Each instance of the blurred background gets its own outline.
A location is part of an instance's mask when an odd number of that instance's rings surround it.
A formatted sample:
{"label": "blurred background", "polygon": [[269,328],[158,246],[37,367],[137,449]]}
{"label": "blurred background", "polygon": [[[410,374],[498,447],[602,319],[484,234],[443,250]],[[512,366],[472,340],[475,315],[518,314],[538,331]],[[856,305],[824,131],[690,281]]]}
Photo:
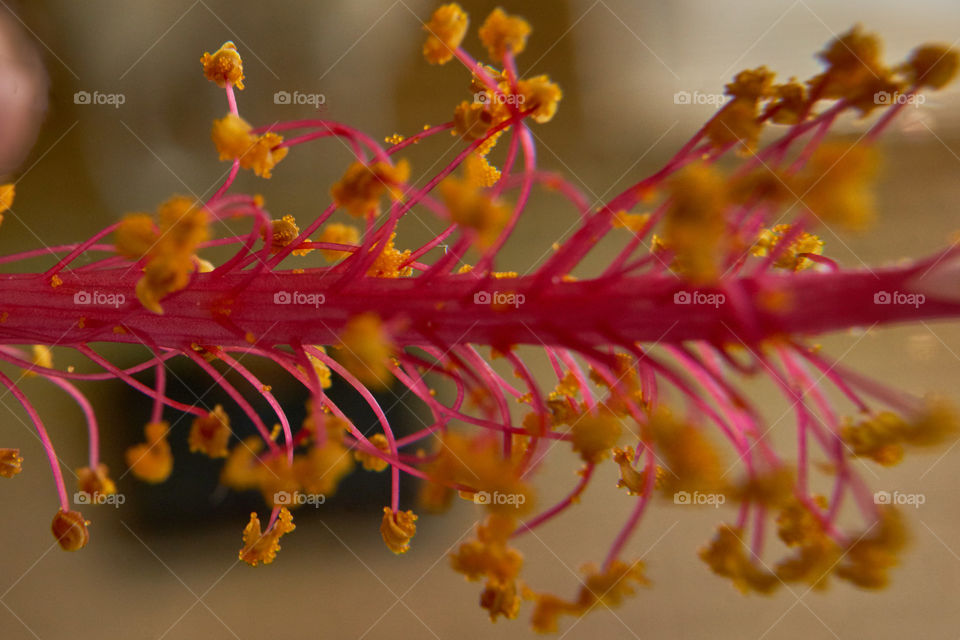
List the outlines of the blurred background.
{"label": "blurred background", "polygon": [[[199,56],[233,39],[244,57],[248,88],[240,94],[241,113],[256,124],[317,115],[313,105],[275,104],[275,92],[323,95],[323,115],[360,127],[378,138],[444,122],[466,93],[467,74],[455,64],[432,68],[421,59],[421,25],[436,5],[422,0],[323,0],[168,0],[164,2],[9,0],[0,6],[0,171],[17,181],[17,204],[3,222],[0,252],[79,241],[130,211],[150,209],[174,192],[210,196],[229,166],[218,162],[209,137],[211,120],[226,112],[225,96],[201,76]],[[22,448],[26,470],[14,481],[0,482],[0,499],[6,506],[0,530],[0,628],[4,639],[328,637],[332,638],[529,638],[526,606],[517,621],[491,625],[478,605],[479,588],[448,569],[447,553],[471,533],[480,511],[461,501],[444,517],[422,515],[411,553],[399,558],[385,550],[378,531],[386,479],[372,474],[346,481],[336,499],[315,513],[297,512],[297,526],[274,565],[252,569],[236,562],[241,530],[257,500],[216,490],[217,464],[197,463],[181,451],[171,487],[145,489],[128,476],[118,482],[127,504],[92,510],[91,544],[80,554],[61,553],[47,530],[57,502],[41,448],[25,427],[23,414],[7,396],[0,426],[0,445]],[[567,94],[553,123],[535,128],[541,166],[566,173],[591,199],[607,198],[659,167],[717,108],[706,99],[677,105],[674,94],[712,96],[740,69],[765,64],[783,76],[804,79],[818,71],[813,55],[831,38],[858,22],[883,36],[891,63],[922,42],[960,40],[960,5],[946,0],[829,2],[824,0],[702,1],[558,0],[505,2],[507,11],[527,16],[535,30],[518,64],[523,75],[550,74]],[[730,512],[655,505],[625,555],[644,558],[654,585],[614,612],[601,611],[561,628],[567,638],[898,638],[909,632],[929,639],[960,636],[960,505],[956,493],[960,447],[910,458],[893,470],[861,469],[874,488],[924,494],[926,504],[907,513],[915,539],[889,590],[871,594],[837,583],[826,593],[784,590],[772,597],[742,597],[695,558],[697,549]],[[955,90],[929,95],[921,109],[910,107],[884,142],[885,165],[878,188],[880,220],[864,237],[823,233],[828,255],[847,265],[876,264],[924,254],[943,244],[960,221],[960,101]],[[939,391],[960,399],[960,329],[946,323],[826,336],[823,347],[848,365],[911,392]],[[574,596],[579,565],[601,559],[634,500],[613,488],[616,473],[608,467],[574,511],[521,541],[527,581],[534,587]],[[273,213],[308,220],[326,205],[328,189],[350,158],[344,146],[329,141],[296,149],[268,182],[243,173],[236,188],[264,194]],[[139,438],[150,407],[123,384],[84,385],[103,423],[105,462],[120,476],[123,449]],[[528,271],[577,216],[554,196],[538,193],[499,266]],[[86,460],[83,418],[63,394],[34,379],[22,384],[39,408],[65,462],[79,468]],[[746,384],[773,423],[775,441],[790,450],[793,420],[769,384]],[[547,505],[575,484],[573,457],[559,451],[548,461],[538,482]],[[415,172],[452,157],[451,141],[440,138],[410,151]],[[418,246],[438,224],[422,214],[401,226],[399,246]],[[185,366],[175,371],[177,393],[184,399],[207,388],[209,381]],[[475,28],[497,3],[466,0],[473,24],[464,46],[480,55]],[[416,428],[422,417],[387,395],[398,424]],[[104,349],[115,361],[132,363],[139,354],[123,349]],[[295,388],[277,390],[292,407],[303,403]],[[843,121],[845,132],[862,132],[865,122]]]}

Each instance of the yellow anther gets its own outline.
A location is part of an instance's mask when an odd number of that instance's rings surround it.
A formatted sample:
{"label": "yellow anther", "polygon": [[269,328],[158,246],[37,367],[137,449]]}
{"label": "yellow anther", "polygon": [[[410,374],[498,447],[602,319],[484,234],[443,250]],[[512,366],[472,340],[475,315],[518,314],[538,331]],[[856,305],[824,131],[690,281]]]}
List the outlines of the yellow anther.
{"label": "yellow anther", "polygon": [[162,422],[149,423],[145,428],[146,441],[128,448],[125,453],[126,462],[132,473],[138,478],[149,483],[160,483],[166,481],[173,469],[173,458],[171,448],[166,438],[169,427],[168,422]]}
{"label": "yellow anther", "polygon": [[621,437],[623,430],[620,420],[613,414],[606,412],[601,412],[596,414],[588,413],[583,415],[572,424],[571,431],[571,440],[573,448],[586,463],[597,463],[608,456],[611,448],[615,446]]}
{"label": "yellow anther", "polygon": [[876,149],[864,144],[851,145],[835,142],[821,145],[802,171],[798,173],[791,186],[793,192],[801,195],[802,203],[821,221],[854,230],[863,230],[872,222],[874,215],[874,196],[871,188],[877,168]]}
{"label": "yellow anther", "polygon": [[440,190],[452,221],[474,232],[477,245],[481,248],[489,247],[497,238],[507,222],[509,211],[501,202],[492,199],[483,191],[467,181],[451,177],[441,183]]}
{"label": "yellow anther", "polygon": [[[354,449],[353,455],[355,459],[360,462],[363,468],[367,470],[379,472],[384,470],[388,467],[388,462],[379,456],[364,450],[359,449]],[[385,435],[378,433],[369,438],[370,443],[380,451],[389,455],[389,444]]]}
{"label": "yellow anther", "polygon": [[392,278],[405,277],[411,275],[413,270],[411,266],[404,266],[412,253],[408,250],[401,251],[395,248],[394,241],[397,233],[392,233],[385,246],[381,252],[378,242],[371,248],[371,252],[378,255],[367,271],[367,276],[382,278]]}
{"label": "yellow anther", "polygon": [[[348,245],[358,245],[360,237],[360,230],[355,226],[338,223],[330,223],[323,227],[317,241],[319,242]],[[321,253],[327,262],[335,262],[349,255],[349,251],[345,251],[330,249],[322,249]]]}
{"label": "yellow anther", "polygon": [[220,405],[216,405],[214,409],[205,416],[198,416],[193,421],[189,437],[190,452],[200,452],[212,458],[218,458],[227,457],[229,440],[232,433],[229,417]]}
{"label": "yellow anther", "polygon": [[534,110],[530,116],[536,123],[545,123],[550,121],[556,113],[563,94],[559,86],[550,80],[546,74],[525,80],[519,80],[517,89],[524,100],[519,106],[522,111]]}
{"label": "yellow anther", "polygon": [[[779,249],[779,254],[772,266],[778,268],[799,271],[812,266],[816,263],[799,254],[822,254],[824,244],[820,237],[802,231],[785,249]],[[765,229],[761,231],[750,252],[755,256],[762,257],[767,255],[780,243],[783,236],[790,231],[790,225],[777,225],[770,229]]]}
{"label": "yellow anther", "polygon": [[484,188],[489,188],[496,184],[500,178],[501,172],[496,167],[489,163],[487,157],[476,153],[471,153],[463,163],[465,179],[473,186]]}
{"label": "yellow anther", "polygon": [[479,30],[479,34],[481,41],[487,49],[491,60],[501,60],[508,50],[514,55],[520,54],[525,48],[527,39],[532,29],[529,23],[521,17],[508,15],[501,8],[496,8],[488,16]]}
{"label": "yellow anther", "polygon": [[960,56],[956,50],[943,45],[925,45],[914,49],[906,65],[914,84],[940,89],[947,85],[955,76],[960,66]]}
{"label": "yellow anther", "polygon": [[254,567],[261,563],[270,565],[275,559],[277,553],[280,549],[279,540],[282,536],[294,530],[293,518],[288,509],[282,506],[277,520],[267,532],[261,532],[261,523],[255,512],[251,513],[250,520],[243,532],[243,546],[239,553],[239,559]]}
{"label": "yellow anther", "polygon": [[157,242],[159,238],[159,232],[151,215],[147,214],[128,214],[120,222],[115,232],[115,245],[119,254],[131,260],[138,260],[147,255]]}
{"label": "yellow anther", "polygon": [[22,464],[23,460],[19,449],[11,448],[0,448],[0,477],[11,478],[18,474],[22,471]]}
{"label": "yellow anther", "polygon": [[116,494],[116,486],[113,480],[109,476],[109,470],[107,466],[101,463],[94,469],[87,467],[80,468],[76,470],[79,491],[91,497],[106,496]]}
{"label": "yellow anther", "polygon": [[15,184],[11,183],[0,185],[0,223],[2,223],[3,219],[2,213],[10,209],[14,201],[15,193]]}
{"label": "yellow anther", "polygon": [[220,160],[232,160],[239,159],[241,168],[253,169],[256,175],[266,178],[272,177],[272,169],[288,154],[288,148],[279,146],[283,141],[282,136],[272,132],[256,135],[252,133],[252,127],[241,117],[232,113],[219,120],[214,121],[211,136],[218,151]]}
{"label": "yellow anther", "polygon": [[[286,215],[279,219],[275,219],[271,221],[270,230],[271,253],[276,253],[294,241],[300,235],[300,230],[293,215]],[[308,248],[292,251],[296,255],[304,255],[313,250]]]}
{"label": "yellow anther", "polygon": [[399,511],[395,513],[388,507],[384,507],[382,523],[380,529],[384,542],[391,551],[396,554],[403,554],[409,551],[411,540],[417,531],[415,521],[419,518],[411,511]]}
{"label": "yellow anther", "polygon": [[736,75],[733,81],[725,86],[725,93],[736,99],[743,99],[755,102],[772,96],[774,73],[770,72],[764,65],[755,69],[743,70]]}
{"label": "yellow anther", "polygon": [[439,7],[432,15],[430,21],[423,27],[429,34],[423,46],[423,54],[430,64],[444,64],[453,58],[454,52],[460,45],[466,34],[468,23],[468,16],[458,4],[450,3]]}
{"label": "yellow anther", "polygon": [[88,521],[86,521],[80,513],[75,511],[65,511],[61,510],[54,516],[51,527],[52,533],[62,549],[68,551],[76,551],[86,546],[89,541]]}
{"label": "yellow anther", "polygon": [[339,336],[340,344],[334,347],[339,362],[361,382],[367,386],[379,389],[387,388],[393,379],[389,369],[390,359],[394,352],[394,347],[379,317],[371,312],[355,316],[348,321]]}
{"label": "yellow anther", "polygon": [[727,186],[724,177],[716,170],[704,164],[696,164],[683,169],[667,183],[672,201],[665,218],[664,239],[668,248],[674,251],[680,271],[692,281],[698,283],[709,283],[719,275],[724,245],[726,225],[724,214],[727,197]]}
{"label": "yellow anther", "polygon": [[394,165],[379,160],[368,165],[358,162],[351,164],[340,181],[334,184],[330,192],[337,205],[343,208],[353,217],[364,218],[368,215],[378,215],[380,211],[380,199],[385,194],[396,200],[402,196],[402,185],[409,179],[410,167],[406,160],[402,160]]}
{"label": "yellow anther", "polygon": [[244,77],[243,72],[242,60],[233,42],[227,41],[214,54],[204,53],[201,60],[206,78],[224,88],[228,81],[240,90],[244,89],[243,81]]}

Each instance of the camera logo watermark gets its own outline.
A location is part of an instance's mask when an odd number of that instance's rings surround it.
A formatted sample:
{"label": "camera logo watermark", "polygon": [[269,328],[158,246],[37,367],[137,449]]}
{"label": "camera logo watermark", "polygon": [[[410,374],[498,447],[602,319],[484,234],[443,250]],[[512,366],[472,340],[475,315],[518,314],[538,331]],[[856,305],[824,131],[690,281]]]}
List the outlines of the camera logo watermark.
{"label": "camera logo watermark", "polygon": [[280,506],[302,506],[306,505],[311,506],[318,507],[324,504],[326,499],[325,494],[310,494],[299,492],[292,492],[281,491],[275,493],[273,499],[274,504]]}
{"label": "camera logo watermark", "polygon": [[717,308],[726,302],[726,296],[722,293],[705,293],[698,291],[679,291],[674,293],[674,303],[681,305],[708,305]]}
{"label": "camera logo watermark", "polygon": [[120,293],[105,293],[97,291],[88,291],[82,290],[74,293],[73,302],[78,305],[112,306],[118,308],[126,303],[126,298],[124,294]]}
{"label": "camera logo watermark", "polygon": [[883,305],[910,305],[916,308],[925,303],[925,295],[917,293],[904,293],[896,291],[892,292],[883,291],[879,291],[874,294],[874,304]]}
{"label": "camera logo watermark", "polygon": [[126,98],[124,94],[120,93],[102,93],[98,91],[89,92],[84,90],[74,93],[74,103],[78,105],[108,105],[118,109],[122,105],[126,102]]}
{"label": "camera logo watermark", "polygon": [[485,91],[479,91],[474,94],[474,102],[477,104],[489,105],[487,104],[510,105],[515,105],[519,106],[524,104],[526,97],[521,94],[507,94],[495,93],[492,95]]}
{"label": "camera logo watermark", "polygon": [[682,505],[711,505],[718,508],[725,503],[726,499],[725,495],[717,493],[704,493],[697,491],[691,492],[683,491],[679,491],[674,494],[673,500],[675,504]]}
{"label": "camera logo watermark", "polygon": [[679,91],[673,95],[674,104],[679,105],[708,105],[717,106],[722,105],[725,101],[727,97],[723,94],[714,94],[702,93],[698,91],[691,92],[685,91]]}
{"label": "camera logo watermark", "polygon": [[473,494],[473,500],[475,504],[488,506],[491,505],[511,505],[518,508],[526,502],[526,497],[523,493],[513,494],[507,494],[496,491],[493,492],[479,491]]}
{"label": "camera logo watermark", "polygon": [[81,491],[74,494],[73,501],[76,505],[111,505],[118,508],[126,502],[125,495],[120,493],[106,494],[98,492],[93,494]]}
{"label": "camera logo watermark", "polygon": [[287,91],[277,91],[274,95],[274,103],[278,105],[310,105],[317,109],[326,104],[326,99],[324,94],[320,93],[305,93],[298,91],[289,92]]}
{"label": "camera logo watermark", "polygon": [[503,306],[512,306],[516,308],[525,303],[525,295],[517,293],[495,291],[491,292],[485,291],[479,291],[474,294],[474,304],[482,305]]}
{"label": "camera logo watermark", "polygon": [[296,291],[293,292],[281,291],[274,293],[273,300],[274,304],[283,305],[308,305],[317,308],[321,305],[325,304],[325,295],[321,293],[307,293]]}
{"label": "camera logo watermark", "polygon": [[899,92],[895,92],[879,91],[874,94],[874,103],[878,105],[897,105],[908,104],[918,107],[926,102],[926,97],[921,94],[903,94]]}
{"label": "camera logo watermark", "polygon": [[874,493],[873,499],[875,504],[880,505],[909,505],[918,508],[926,502],[925,494],[908,494],[897,491],[892,492],[884,491],[879,491]]}

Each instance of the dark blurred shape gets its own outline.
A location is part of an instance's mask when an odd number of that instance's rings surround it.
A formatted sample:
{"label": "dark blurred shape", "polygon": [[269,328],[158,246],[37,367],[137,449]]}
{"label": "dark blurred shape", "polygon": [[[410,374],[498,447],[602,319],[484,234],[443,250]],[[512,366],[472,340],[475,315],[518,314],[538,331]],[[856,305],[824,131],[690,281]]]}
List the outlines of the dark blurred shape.
{"label": "dark blurred shape", "polygon": [[[121,491],[131,496],[139,526],[157,530],[224,521],[234,524],[252,511],[269,512],[259,491],[233,492],[218,484],[222,462],[188,451],[187,438],[192,418],[168,409],[163,415],[171,424],[170,442],[174,457],[174,469],[169,479],[158,485],[146,484],[127,474],[121,482]],[[230,416],[234,435],[230,445],[257,432],[252,423],[219,386],[212,388],[210,378],[190,363],[175,361],[168,365],[168,395],[175,400],[208,408],[221,404]],[[326,516],[345,512],[378,510],[390,500],[390,473],[369,473],[357,465],[354,471],[343,479],[334,495],[328,497],[321,509],[302,508],[297,511],[297,517]],[[151,402],[133,388],[123,387],[114,402],[129,428],[128,436],[107,439],[103,457],[112,460],[122,459],[123,449],[142,439],[142,427],[149,419]],[[307,390],[300,385],[277,379],[279,372],[270,364],[245,360],[244,365],[262,380],[274,382],[272,392],[284,410],[295,431],[306,417]],[[326,392],[363,433],[369,436],[382,431],[374,413],[357,392],[339,380]],[[407,405],[389,390],[376,395],[398,438],[420,428],[426,416],[417,416],[418,404]],[[241,391],[269,427],[278,421],[263,399],[250,392],[244,380],[230,372],[226,378]],[[416,483],[408,480],[401,485],[403,504],[411,504]],[[153,369],[136,377],[149,386],[154,386]],[[119,478],[125,471],[118,468],[114,476]]]}

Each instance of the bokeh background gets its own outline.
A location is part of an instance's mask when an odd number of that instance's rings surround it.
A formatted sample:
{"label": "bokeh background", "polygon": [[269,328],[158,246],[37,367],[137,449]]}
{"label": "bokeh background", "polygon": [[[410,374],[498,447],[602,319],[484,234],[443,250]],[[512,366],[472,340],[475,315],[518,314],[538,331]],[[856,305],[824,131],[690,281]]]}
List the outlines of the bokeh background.
{"label": "bokeh background", "polygon": [[[435,6],[423,0],[190,0],[140,1],[8,0],[0,5],[0,170],[17,180],[18,200],[0,230],[0,250],[6,252],[80,240],[129,211],[149,209],[172,193],[210,195],[225,173],[209,141],[210,121],[226,112],[224,97],[200,74],[199,56],[232,38],[245,56],[248,89],[239,96],[244,116],[257,123],[315,115],[311,105],[275,105],[275,91],[324,94],[324,116],[354,124],[380,137],[445,121],[465,92],[466,74],[454,64],[435,69],[422,61],[420,24]],[[527,606],[518,621],[490,624],[478,605],[479,588],[448,569],[447,553],[470,533],[480,511],[463,502],[443,517],[422,515],[412,552],[397,558],[384,549],[377,527],[386,489],[380,478],[351,479],[331,503],[311,514],[301,510],[276,564],[252,570],[235,559],[247,513],[258,504],[215,490],[216,469],[179,454],[173,489],[144,489],[127,476],[118,483],[129,501],[121,507],[92,510],[91,544],[81,553],[63,554],[47,531],[57,503],[41,449],[9,395],[1,399],[0,443],[23,448],[25,471],[1,486],[0,636],[11,639],[320,637],[321,638],[529,638]],[[812,53],[857,21],[884,36],[889,60],[902,59],[915,43],[960,40],[960,7],[947,0],[890,1],[758,0],[691,1],[569,0],[504,2],[509,11],[525,15],[536,27],[519,65],[523,74],[550,73],[567,92],[556,120],[535,130],[542,166],[563,172],[597,201],[651,173],[713,112],[713,105],[675,105],[676,92],[715,94],[736,70],[760,64],[804,79],[818,70]],[[865,478],[878,489],[924,494],[926,503],[907,513],[915,539],[889,590],[870,594],[839,583],[824,593],[785,589],[772,597],[742,597],[696,559],[696,551],[729,512],[657,504],[629,546],[627,556],[643,556],[654,584],[615,612],[601,611],[562,628],[562,637],[577,638],[950,638],[960,637],[960,502],[957,497],[959,447],[909,459],[891,471],[861,466]],[[883,143],[886,159],[878,191],[880,222],[864,237],[823,233],[828,254],[846,265],[875,264],[923,254],[943,244],[960,223],[960,136],[957,93],[948,91],[907,112]],[[909,392],[939,391],[958,399],[960,331],[948,323],[825,336],[822,345],[844,362]],[[633,501],[613,488],[615,473],[608,468],[571,514],[522,540],[526,579],[535,587],[573,596],[580,564],[601,559]],[[243,175],[237,188],[263,193],[272,211],[307,219],[326,205],[328,185],[340,175],[349,156],[342,145],[330,141],[295,150],[268,183]],[[104,424],[104,460],[120,475],[123,448],[138,439],[148,403],[120,384],[85,385]],[[554,196],[537,196],[500,266],[529,270],[576,219]],[[76,468],[86,461],[81,415],[62,394],[34,379],[22,384],[40,408],[65,463]],[[773,437],[789,451],[793,421],[770,385],[753,381],[746,384],[776,427]],[[538,479],[545,505],[573,486],[574,457],[557,451]],[[452,155],[451,141],[443,139],[414,148],[410,159],[420,172]],[[415,247],[437,224],[424,214],[401,228],[401,244]],[[207,390],[208,381],[186,367],[175,370],[182,398]],[[122,106],[76,104],[77,91],[123,95]],[[400,424],[418,425],[417,411],[387,397]],[[496,3],[467,0],[474,28]],[[143,354],[108,347],[105,352],[125,363]],[[851,119],[840,128],[855,135],[865,124]],[[294,407],[302,401],[295,390],[280,390]],[[465,46],[481,53],[473,27]]]}

